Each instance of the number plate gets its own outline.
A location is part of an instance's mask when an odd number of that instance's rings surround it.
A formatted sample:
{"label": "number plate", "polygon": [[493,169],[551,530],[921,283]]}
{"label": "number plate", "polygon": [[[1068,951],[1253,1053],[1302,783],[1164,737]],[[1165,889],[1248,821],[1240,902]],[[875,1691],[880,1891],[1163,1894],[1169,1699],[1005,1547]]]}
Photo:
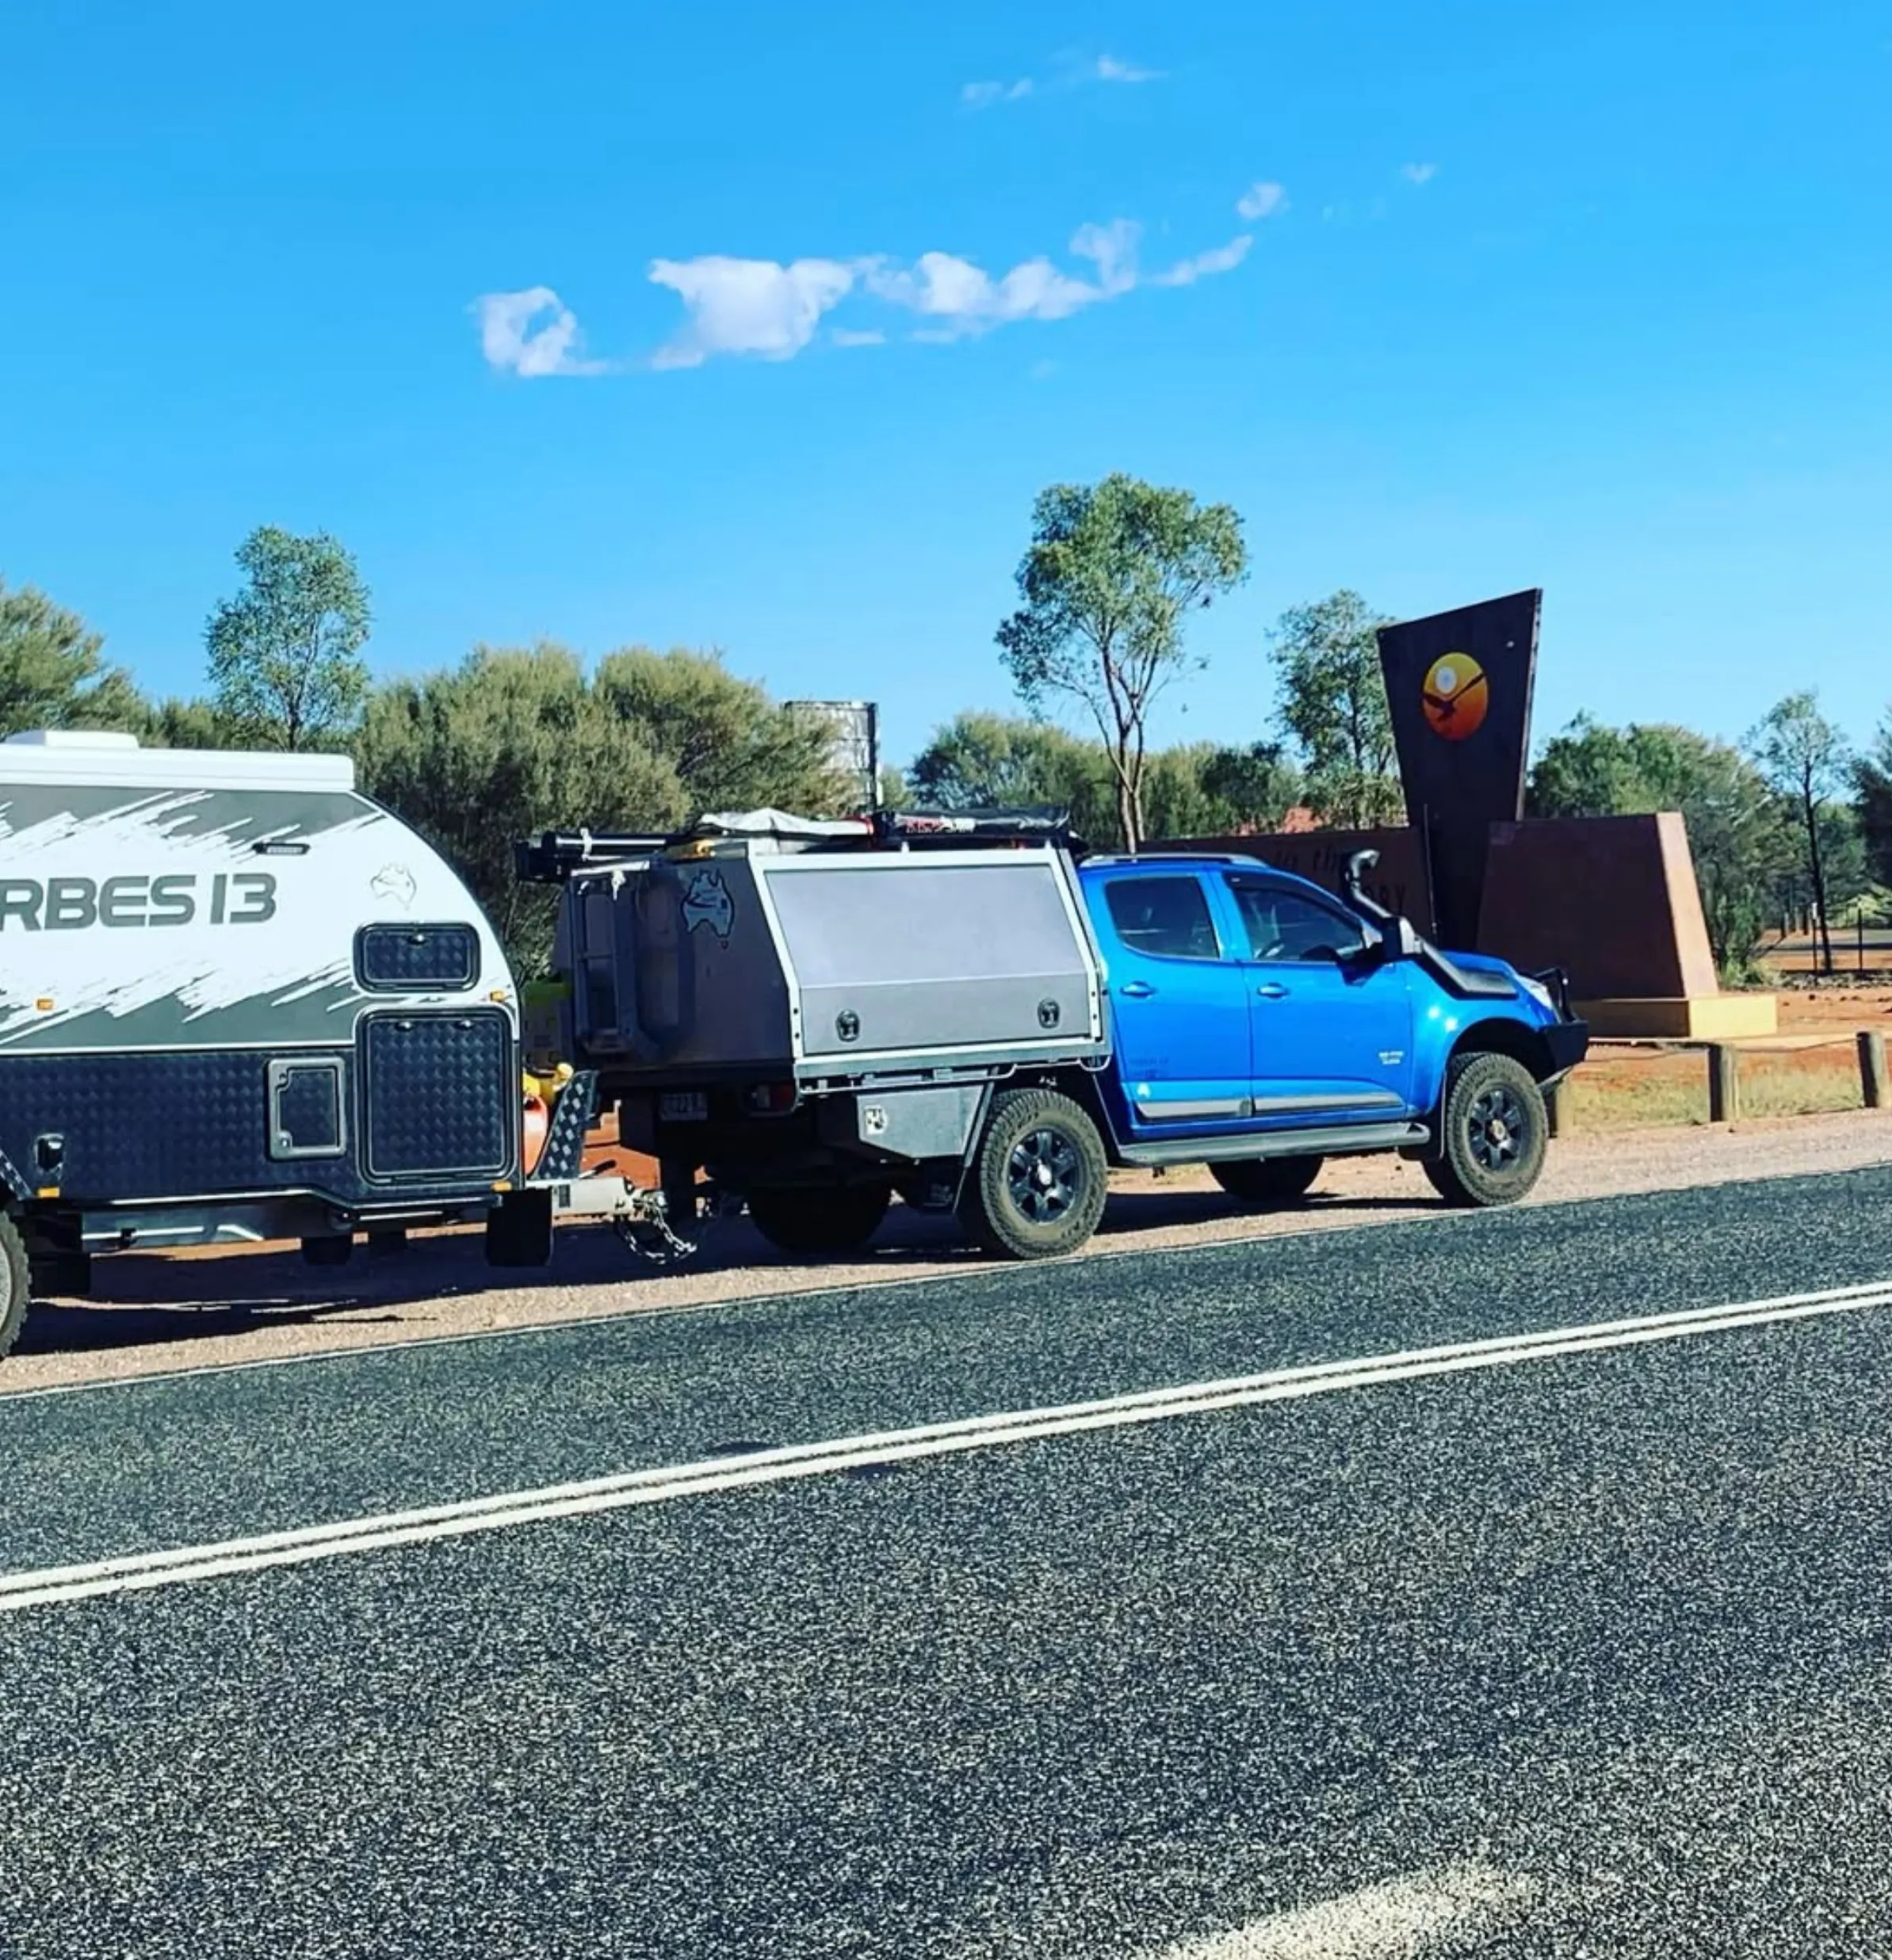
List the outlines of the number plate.
{"label": "number plate", "polygon": [[702,1092],[670,1092],[661,1095],[659,1104],[659,1119],[665,1121],[705,1121],[708,1116],[707,1095]]}

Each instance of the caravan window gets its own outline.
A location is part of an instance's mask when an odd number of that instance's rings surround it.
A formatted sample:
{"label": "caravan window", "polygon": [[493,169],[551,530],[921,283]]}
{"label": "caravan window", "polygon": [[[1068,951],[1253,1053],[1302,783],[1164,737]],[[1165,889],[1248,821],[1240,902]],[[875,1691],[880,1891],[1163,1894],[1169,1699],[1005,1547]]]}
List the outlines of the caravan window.
{"label": "caravan window", "polygon": [[475,986],[480,975],[479,938],[473,927],[462,924],[422,926],[389,923],[366,926],[356,936],[356,968],[358,983],[367,991],[464,991]]}

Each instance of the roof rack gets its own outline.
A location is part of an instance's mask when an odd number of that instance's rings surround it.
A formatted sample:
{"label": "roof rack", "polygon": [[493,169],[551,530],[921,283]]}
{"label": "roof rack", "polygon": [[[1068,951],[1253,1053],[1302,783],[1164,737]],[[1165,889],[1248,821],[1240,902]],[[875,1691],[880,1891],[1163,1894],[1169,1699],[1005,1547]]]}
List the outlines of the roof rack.
{"label": "roof rack", "polygon": [[950,847],[973,845],[1057,845],[1080,854],[1084,846],[1070,827],[1068,812],[1053,806],[1031,806],[1011,808],[878,810],[870,817],[877,842],[908,847],[928,845]]}
{"label": "roof rack", "polygon": [[514,842],[514,877],[520,883],[560,884],[585,869],[605,866],[630,858],[682,852],[686,846],[767,842],[813,852],[969,848],[1059,847],[1080,858],[1087,848],[1070,828],[1065,812],[1053,808],[876,811],[862,818],[825,821],[797,819],[777,811],[707,816],[684,830],[665,835],[580,831],[543,832],[538,838]]}
{"label": "roof rack", "polygon": [[668,840],[662,836],[579,831],[574,832],[545,831],[537,839],[517,840],[513,846],[516,881],[526,884],[563,884],[586,865],[660,852]]}
{"label": "roof rack", "polygon": [[1092,863],[1109,865],[1172,862],[1179,862],[1273,869],[1266,861],[1251,854],[1182,849],[1170,850],[1156,849],[1100,854],[1091,860]]}

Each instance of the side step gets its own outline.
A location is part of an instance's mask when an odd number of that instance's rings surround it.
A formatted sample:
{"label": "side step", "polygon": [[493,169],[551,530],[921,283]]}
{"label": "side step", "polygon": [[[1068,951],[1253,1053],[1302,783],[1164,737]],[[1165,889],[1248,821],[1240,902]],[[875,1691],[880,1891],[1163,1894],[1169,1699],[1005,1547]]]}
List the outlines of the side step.
{"label": "side step", "polygon": [[1130,1144],[1121,1148],[1120,1158],[1126,1166],[1154,1167],[1302,1156],[1331,1156],[1424,1147],[1431,1142],[1431,1130],[1424,1123],[1401,1122],[1393,1124],[1339,1125],[1326,1128],[1253,1133],[1240,1136],[1200,1137]]}

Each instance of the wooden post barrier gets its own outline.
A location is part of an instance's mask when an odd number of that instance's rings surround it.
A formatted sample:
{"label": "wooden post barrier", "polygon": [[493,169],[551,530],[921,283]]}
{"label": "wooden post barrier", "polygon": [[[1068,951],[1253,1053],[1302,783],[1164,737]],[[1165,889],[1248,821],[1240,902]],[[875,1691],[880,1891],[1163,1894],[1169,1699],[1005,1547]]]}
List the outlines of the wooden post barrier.
{"label": "wooden post barrier", "polygon": [[1567,1077],[1546,1091],[1545,1099],[1547,1122],[1547,1133],[1550,1138],[1555,1139],[1566,1134],[1569,1128],[1569,1082]]}
{"label": "wooden post barrier", "polygon": [[1892,1098],[1888,1091],[1887,1055],[1885,1034],[1877,1030],[1860,1030],[1857,1042],[1863,1106],[1871,1110],[1883,1109]]}
{"label": "wooden post barrier", "polygon": [[1730,1045],[1717,1043],[1707,1047],[1709,1118],[1710,1124],[1732,1126],[1739,1121],[1739,1091],[1737,1050]]}

